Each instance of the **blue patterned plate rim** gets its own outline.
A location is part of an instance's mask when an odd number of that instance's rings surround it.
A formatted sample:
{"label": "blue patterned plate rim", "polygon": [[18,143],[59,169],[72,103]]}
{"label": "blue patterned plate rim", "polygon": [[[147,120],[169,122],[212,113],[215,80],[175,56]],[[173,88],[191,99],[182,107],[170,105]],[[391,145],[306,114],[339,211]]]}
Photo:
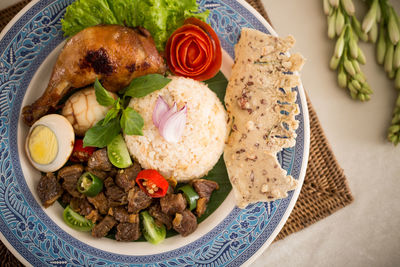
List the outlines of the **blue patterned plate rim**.
{"label": "blue patterned plate rim", "polygon": [[[305,175],[308,157],[310,132],[307,104],[303,87],[294,88],[298,93],[298,102],[300,109],[298,136],[296,146],[279,154],[278,158],[284,168],[299,181],[300,186],[285,199],[268,203],[259,203],[250,205],[244,210],[234,208],[227,217],[206,235],[183,247],[163,253],[143,256],[122,255],[108,252],[87,245],[61,230],[43,211],[32,195],[23,177],[19,160],[17,138],[17,127],[22,100],[30,80],[40,64],[62,39],[59,22],[52,20],[53,16],[57,21],[71,0],[34,0],[25,7],[5,28],[0,35],[0,158],[1,162],[0,191],[0,207],[2,211],[0,215],[0,239],[21,262],[27,265],[51,265],[64,266],[69,265],[116,264],[120,266],[135,264],[149,264],[153,266],[200,265],[212,264],[237,266],[250,263],[264,251],[280,231],[294,206],[299,194]],[[259,13],[243,0],[234,1],[230,0],[215,1],[211,0],[198,0],[200,6],[211,10],[210,21],[220,38],[223,48],[233,58],[233,45],[236,41],[241,27],[251,27],[276,36],[276,33]],[[40,29],[42,34],[35,38],[33,31]],[[43,47],[38,48],[38,54],[34,50],[39,42]]]}

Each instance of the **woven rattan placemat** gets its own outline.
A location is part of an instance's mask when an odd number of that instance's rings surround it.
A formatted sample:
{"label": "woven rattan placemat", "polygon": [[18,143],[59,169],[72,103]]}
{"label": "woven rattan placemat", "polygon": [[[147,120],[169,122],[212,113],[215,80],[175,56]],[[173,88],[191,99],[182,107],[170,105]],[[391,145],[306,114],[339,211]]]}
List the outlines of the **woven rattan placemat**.
{"label": "woven rattan placemat", "polygon": [[[307,101],[309,109],[310,123],[310,153],[306,175],[300,195],[296,204],[288,220],[276,239],[279,240],[290,234],[298,231],[333,213],[337,210],[351,203],[353,198],[349,189],[346,178],[333,153],[327,140],[314,109],[307,96]],[[0,11],[0,32],[5,26],[30,0],[26,0],[22,2],[4,10]],[[0,256],[1,266],[22,266],[19,262],[7,249],[0,241]],[[246,0],[258,11],[271,23],[265,10],[260,0]]]}

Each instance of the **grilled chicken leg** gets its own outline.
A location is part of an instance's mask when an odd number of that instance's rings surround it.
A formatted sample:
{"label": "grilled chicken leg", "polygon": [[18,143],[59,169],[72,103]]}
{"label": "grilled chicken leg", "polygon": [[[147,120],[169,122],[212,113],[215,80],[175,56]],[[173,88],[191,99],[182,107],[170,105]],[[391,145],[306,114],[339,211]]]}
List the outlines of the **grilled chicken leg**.
{"label": "grilled chicken leg", "polygon": [[22,113],[23,119],[26,124],[30,126],[37,120],[52,110],[56,109],[58,103],[66,93],[73,88],[80,88],[92,84],[98,78],[106,89],[113,92],[118,91],[129,85],[133,78],[151,73],[164,73],[166,69],[164,61],[157,51],[153,40],[149,32],[143,28],[136,28],[134,29],[116,25],[97,25],[83,30],[68,40],[57,60],[50,80],[48,86],[43,95],[32,104],[24,107]]}

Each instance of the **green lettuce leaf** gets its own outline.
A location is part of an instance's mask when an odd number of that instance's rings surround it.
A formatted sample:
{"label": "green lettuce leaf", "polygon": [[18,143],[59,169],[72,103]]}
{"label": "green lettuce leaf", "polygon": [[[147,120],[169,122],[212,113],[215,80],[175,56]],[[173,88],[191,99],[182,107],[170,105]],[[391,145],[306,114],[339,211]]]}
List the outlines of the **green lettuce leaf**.
{"label": "green lettuce leaf", "polygon": [[206,21],[209,14],[208,10],[200,13],[197,5],[196,0],[77,0],[68,7],[65,15],[61,22],[65,36],[71,36],[85,28],[99,24],[117,24],[132,27],[141,26],[149,30],[156,44],[157,49],[160,51],[164,50],[166,42],[173,31],[182,26],[183,22],[186,18],[193,17]]}

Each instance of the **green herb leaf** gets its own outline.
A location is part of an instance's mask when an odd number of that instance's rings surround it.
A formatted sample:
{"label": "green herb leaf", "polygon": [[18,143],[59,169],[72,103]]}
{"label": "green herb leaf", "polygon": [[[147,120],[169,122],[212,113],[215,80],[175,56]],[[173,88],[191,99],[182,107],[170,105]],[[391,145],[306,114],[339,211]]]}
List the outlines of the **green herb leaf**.
{"label": "green herb leaf", "polygon": [[149,75],[142,76],[137,78],[132,81],[126,90],[125,93],[126,96],[137,97],[137,98],[146,96],[147,95],[166,86],[171,80],[172,79],[167,78],[162,75],[158,74],[147,74]]}
{"label": "green herb leaf", "polygon": [[143,135],[142,129],[144,125],[144,121],[140,114],[138,113],[130,107],[126,107],[128,108],[124,109],[121,117],[120,124],[125,134],[132,135]]}
{"label": "green herb leaf", "polygon": [[216,93],[222,104],[223,102],[224,104],[225,92],[226,94],[226,89],[228,82],[228,81],[225,77],[221,71],[219,71],[214,77],[208,80],[204,81],[204,83],[206,83],[210,89]]}
{"label": "green herb leaf", "polygon": [[101,84],[97,78],[94,84],[96,99],[99,104],[103,106],[110,106],[114,104],[115,100],[109,93]]}
{"label": "green herb leaf", "polygon": [[83,140],[83,145],[84,147],[88,146],[92,146],[100,148],[102,148],[106,146],[112,141],[114,137],[118,135],[121,129],[118,118],[114,118],[109,121],[110,122],[105,125],[103,125],[103,120],[100,121],[94,126],[87,131]]}
{"label": "green herb leaf", "polygon": [[117,118],[118,115],[121,109],[117,107],[114,107],[110,109],[107,113],[104,119],[102,124],[103,126],[109,123],[112,119]]}

